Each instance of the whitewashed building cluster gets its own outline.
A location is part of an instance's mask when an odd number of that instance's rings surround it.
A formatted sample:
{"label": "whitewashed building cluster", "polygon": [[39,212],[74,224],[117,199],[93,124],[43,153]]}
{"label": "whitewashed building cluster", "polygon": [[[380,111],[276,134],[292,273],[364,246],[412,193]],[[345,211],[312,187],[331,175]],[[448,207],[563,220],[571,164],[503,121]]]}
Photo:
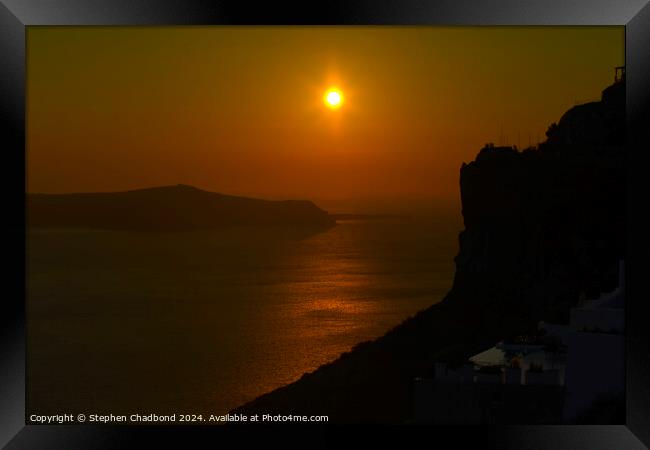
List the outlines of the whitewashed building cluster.
{"label": "whitewashed building cluster", "polygon": [[625,268],[622,260],[619,264],[619,284],[615,290],[571,309],[569,325],[539,323],[540,336],[501,342],[487,350],[471,357],[467,363],[455,367],[443,362],[435,362],[433,377],[414,379],[414,421],[420,423],[572,423],[599,401],[620,397],[624,394]]}

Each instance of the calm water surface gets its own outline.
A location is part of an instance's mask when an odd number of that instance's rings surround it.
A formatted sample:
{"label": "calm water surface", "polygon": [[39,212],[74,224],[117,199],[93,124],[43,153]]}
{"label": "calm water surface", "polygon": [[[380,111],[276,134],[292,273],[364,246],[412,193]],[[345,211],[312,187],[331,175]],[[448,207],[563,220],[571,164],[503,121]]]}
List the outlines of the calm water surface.
{"label": "calm water surface", "polygon": [[376,338],[412,314],[442,299],[451,284],[460,223],[455,219],[429,220],[344,221],[332,229],[319,233],[249,230],[172,233],[144,233],[77,230],[39,230],[28,233],[28,407],[32,413],[74,412],[128,414],[136,412],[175,413],[222,413],[275,388],[294,381],[362,341]]}

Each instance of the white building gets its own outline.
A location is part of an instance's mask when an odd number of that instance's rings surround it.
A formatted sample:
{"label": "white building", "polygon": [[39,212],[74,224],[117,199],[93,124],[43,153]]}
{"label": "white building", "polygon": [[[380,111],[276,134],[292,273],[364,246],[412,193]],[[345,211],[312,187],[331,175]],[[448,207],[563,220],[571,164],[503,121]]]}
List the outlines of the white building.
{"label": "white building", "polygon": [[525,340],[514,342],[501,342],[493,347],[470,358],[468,363],[452,368],[441,362],[436,362],[433,379],[415,379],[415,421],[439,423],[515,423],[525,416],[531,420],[573,422],[598,401],[620,398],[624,392],[624,327],[625,273],[623,260],[619,264],[619,285],[615,290],[585,304],[571,309],[569,325],[548,324],[540,321],[539,329],[545,331],[543,340]]}
{"label": "white building", "polygon": [[623,333],[625,329],[624,312],[625,288],[625,274],[624,261],[619,261],[619,285],[614,291],[604,294],[580,307],[573,308],[570,313],[570,324],[566,326],[540,323],[540,328],[545,330],[547,334],[559,336],[568,348],[565,380],[566,394],[563,416],[564,422],[573,422],[599,400],[609,400],[624,396],[625,382],[625,341]]}

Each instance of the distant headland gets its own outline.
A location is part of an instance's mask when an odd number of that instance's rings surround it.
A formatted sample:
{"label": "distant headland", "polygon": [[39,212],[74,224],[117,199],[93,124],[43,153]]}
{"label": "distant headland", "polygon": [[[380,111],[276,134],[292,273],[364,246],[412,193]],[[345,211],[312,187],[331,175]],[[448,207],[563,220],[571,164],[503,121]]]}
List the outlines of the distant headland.
{"label": "distant headland", "polygon": [[116,192],[55,194],[27,194],[27,224],[29,228],[82,228],[115,230],[170,231],[209,229],[238,226],[267,226],[328,228],[336,224],[336,219],[310,201],[296,200],[274,201],[226,195],[202,190],[192,186],[179,184],[175,185]]}

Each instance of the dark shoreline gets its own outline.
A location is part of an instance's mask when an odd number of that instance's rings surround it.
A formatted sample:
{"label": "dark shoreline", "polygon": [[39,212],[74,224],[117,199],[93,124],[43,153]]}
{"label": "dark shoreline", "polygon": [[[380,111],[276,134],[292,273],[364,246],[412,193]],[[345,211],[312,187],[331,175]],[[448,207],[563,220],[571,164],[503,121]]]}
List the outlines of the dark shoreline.
{"label": "dark shoreline", "polygon": [[406,215],[398,214],[364,214],[346,213],[341,214],[329,214],[329,216],[335,220],[359,220],[370,221],[379,220],[394,219],[403,220],[410,219],[410,216]]}

